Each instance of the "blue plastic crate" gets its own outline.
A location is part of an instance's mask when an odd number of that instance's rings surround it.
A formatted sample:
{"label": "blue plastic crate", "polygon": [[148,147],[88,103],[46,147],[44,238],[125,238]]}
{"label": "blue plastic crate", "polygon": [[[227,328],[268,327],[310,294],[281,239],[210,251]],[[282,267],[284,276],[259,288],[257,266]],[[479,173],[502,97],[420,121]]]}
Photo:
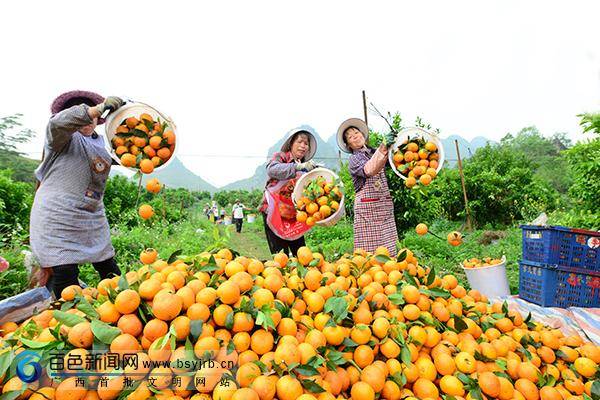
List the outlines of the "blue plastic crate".
{"label": "blue plastic crate", "polygon": [[522,260],[545,264],[596,272],[600,271],[600,232],[591,231],[557,226],[550,226],[546,227],[526,225],[522,225]]}
{"label": "blue plastic crate", "polygon": [[600,307],[600,273],[542,264],[523,260],[519,264],[519,296],[525,300],[546,307]]}

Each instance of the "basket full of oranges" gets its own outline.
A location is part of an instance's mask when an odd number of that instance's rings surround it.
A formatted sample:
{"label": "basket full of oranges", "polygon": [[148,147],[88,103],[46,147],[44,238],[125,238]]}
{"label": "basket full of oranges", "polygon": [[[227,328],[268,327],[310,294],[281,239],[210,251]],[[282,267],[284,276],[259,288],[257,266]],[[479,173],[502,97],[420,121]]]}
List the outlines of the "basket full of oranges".
{"label": "basket full of oranges", "polygon": [[418,185],[426,186],[430,184],[442,168],[444,160],[444,152],[442,144],[438,136],[418,127],[413,127],[404,129],[398,133],[397,137],[388,154],[389,163],[395,173],[404,180],[407,187],[412,188]]}
{"label": "basket full of oranges", "polygon": [[333,226],[345,215],[343,186],[337,175],[331,170],[324,168],[316,168],[300,177],[296,182],[292,196],[293,201],[296,207],[296,220],[305,223],[310,226],[318,225],[321,226]]}
{"label": "basket full of oranges", "polygon": [[109,114],[105,127],[110,146],[109,151],[112,157],[122,166],[148,174],[165,168],[174,157],[176,149],[176,141],[175,126],[171,119],[152,107],[142,103],[131,103],[122,107],[113,113]]}

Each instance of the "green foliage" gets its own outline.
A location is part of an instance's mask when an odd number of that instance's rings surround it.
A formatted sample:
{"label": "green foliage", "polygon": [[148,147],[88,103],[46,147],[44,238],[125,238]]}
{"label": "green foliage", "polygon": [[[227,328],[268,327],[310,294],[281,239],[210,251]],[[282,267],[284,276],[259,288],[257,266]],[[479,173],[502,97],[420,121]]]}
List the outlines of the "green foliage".
{"label": "green foliage", "polygon": [[586,133],[591,131],[597,134],[600,134],[600,113],[584,113],[577,116],[581,118],[580,125],[584,128],[582,132]]}
{"label": "green foliage", "polygon": [[26,290],[26,286],[28,279],[28,273],[24,266],[24,257],[21,251],[21,243],[15,240],[14,244],[12,243],[2,246],[0,243],[0,255],[8,261],[10,265],[9,269],[0,273],[0,300],[19,294]]}
{"label": "green foliage", "polygon": [[600,212],[592,210],[587,210],[579,208],[574,209],[558,210],[549,215],[548,224],[551,225],[557,225],[598,231],[600,228]]}
{"label": "green foliage", "polygon": [[193,193],[186,189],[181,188],[175,189],[165,188],[157,195],[147,192],[144,185],[142,185],[138,200],[138,184],[133,180],[128,179],[120,174],[109,179],[106,185],[104,197],[104,203],[107,216],[110,226],[118,224],[133,227],[142,224],[146,224],[138,217],[136,206],[136,199],[138,206],[142,204],[150,204],[154,209],[157,218],[172,222],[180,221],[186,214],[186,210],[192,207],[197,203],[199,198],[204,198],[203,192]]}
{"label": "green foliage", "polygon": [[15,155],[22,155],[22,153],[17,150],[17,145],[28,142],[36,133],[30,129],[22,128],[22,124],[20,120],[23,115],[18,113],[13,115],[2,117],[0,117],[0,155],[7,153]]}
{"label": "green foliage", "polygon": [[352,218],[353,216],[353,207],[354,203],[355,195],[354,185],[349,171],[347,162],[343,162],[340,167],[339,173],[338,175],[343,184],[344,188],[344,194],[345,196],[344,201],[344,205],[347,217]]}
{"label": "green foliage", "polygon": [[263,194],[263,190],[255,189],[251,191],[245,190],[225,190],[214,193],[213,198],[220,206],[225,207],[230,207],[234,204],[236,200],[240,200],[242,204],[249,208],[256,209],[260,208],[262,202]]}
{"label": "green foliage", "polygon": [[569,189],[569,193],[575,203],[577,208],[581,207],[587,210],[598,212],[598,206],[600,203],[600,137],[589,141],[578,143],[570,149],[565,152],[566,159],[573,179],[573,183]]}
{"label": "green foliage", "polygon": [[[507,225],[520,221],[534,219],[541,211],[553,211],[559,204],[559,198],[557,192],[545,181],[535,175],[531,161],[527,155],[508,146],[502,145],[493,146],[489,145],[477,150],[474,155],[463,163],[466,188],[469,200],[469,205],[473,221],[478,227],[486,224]],[[441,206],[447,216],[451,219],[461,219],[465,217],[462,191],[458,169],[447,169],[437,177],[432,186],[436,187],[440,196]]]}
{"label": "green foliage", "polygon": [[547,182],[560,193],[566,193],[571,182],[569,174],[561,173],[557,173],[557,171],[566,171],[567,167],[566,160],[561,157],[561,151],[571,146],[571,142],[568,138],[565,133],[558,133],[549,138],[543,136],[535,126],[524,128],[514,136],[510,134],[506,135],[501,141],[501,145],[509,148],[516,152],[524,153],[530,161],[530,166],[535,172],[536,176]]}
{"label": "green foliage", "polygon": [[32,189],[31,185],[21,182],[16,182],[11,179],[11,171],[7,170],[0,170],[0,243],[9,241],[18,235],[26,234],[28,230],[29,217],[32,203]]}
{"label": "green foliage", "polygon": [[20,120],[22,116],[20,113],[5,117],[0,117],[0,170],[7,169],[12,170],[12,179],[23,182],[36,182],[33,173],[39,162],[22,156],[22,153],[17,150],[17,146],[27,142],[35,135],[32,130],[23,128]]}

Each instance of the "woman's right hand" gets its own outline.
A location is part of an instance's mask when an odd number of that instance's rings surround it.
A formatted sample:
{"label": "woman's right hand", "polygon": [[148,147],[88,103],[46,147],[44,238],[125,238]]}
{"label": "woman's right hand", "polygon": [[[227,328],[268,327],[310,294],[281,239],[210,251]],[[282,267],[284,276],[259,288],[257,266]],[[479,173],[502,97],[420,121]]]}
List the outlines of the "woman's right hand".
{"label": "woman's right hand", "polygon": [[103,112],[107,109],[114,111],[118,109],[124,105],[124,100],[118,97],[114,96],[109,96],[104,100],[103,105]]}
{"label": "woman's right hand", "polygon": [[306,171],[310,171],[314,169],[318,166],[318,164],[312,160],[309,160],[309,161],[302,163],[300,163],[296,164],[296,170],[299,171],[305,170]]}
{"label": "woman's right hand", "polygon": [[387,155],[388,153],[388,146],[384,143],[382,142],[379,147],[378,150],[380,152],[384,155]]}

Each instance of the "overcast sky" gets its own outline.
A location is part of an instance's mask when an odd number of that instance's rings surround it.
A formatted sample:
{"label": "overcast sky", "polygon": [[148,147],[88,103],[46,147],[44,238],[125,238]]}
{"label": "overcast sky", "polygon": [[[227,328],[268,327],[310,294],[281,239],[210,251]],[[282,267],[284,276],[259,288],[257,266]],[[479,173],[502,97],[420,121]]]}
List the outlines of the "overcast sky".
{"label": "overcast sky", "polygon": [[[25,125],[42,133],[49,116],[49,105],[55,96],[70,89],[90,89],[105,95],[122,95],[148,103],[174,118],[178,129],[179,156],[188,168],[218,187],[252,174],[256,166],[264,161],[267,148],[292,128],[305,123],[314,127],[325,140],[334,133],[341,121],[352,116],[362,116],[361,89],[381,110],[398,111],[409,121],[419,114],[441,130],[443,135],[482,136],[495,139],[535,123],[545,135],[566,130],[574,140],[581,137],[576,114],[600,109],[600,2],[596,1],[298,1],[214,1],[208,2],[168,1],[0,1],[0,115],[23,112]],[[41,135],[23,149],[39,159],[42,142]],[[382,126],[375,116],[369,117],[373,127]]]}

